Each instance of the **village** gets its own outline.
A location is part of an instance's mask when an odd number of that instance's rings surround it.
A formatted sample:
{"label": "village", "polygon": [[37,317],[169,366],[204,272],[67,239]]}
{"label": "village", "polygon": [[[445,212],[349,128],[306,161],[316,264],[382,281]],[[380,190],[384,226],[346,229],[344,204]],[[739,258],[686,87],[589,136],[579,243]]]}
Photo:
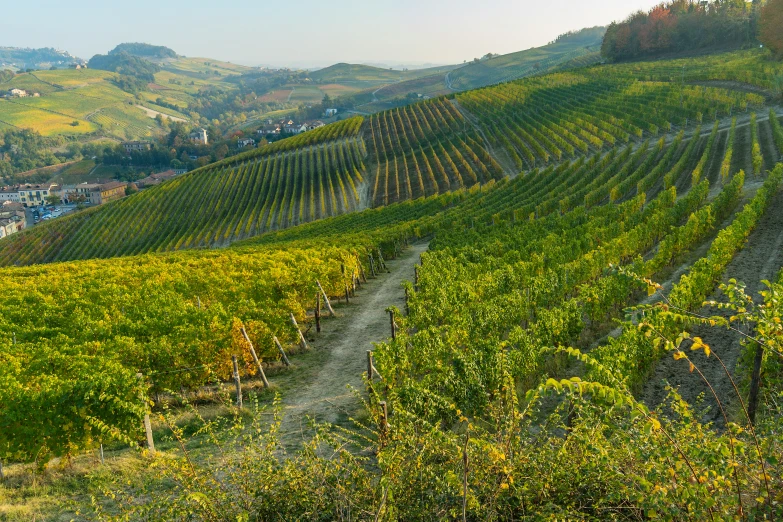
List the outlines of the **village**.
{"label": "village", "polygon": [[34,184],[22,184],[0,188],[0,239],[42,222],[57,218],[86,206],[99,206],[122,198],[143,189],[158,185],[187,171],[170,169],[166,171],[152,174],[142,179],[132,183],[114,180],[101,181],[94,183],[87,183],[60,185],[54,183]]}

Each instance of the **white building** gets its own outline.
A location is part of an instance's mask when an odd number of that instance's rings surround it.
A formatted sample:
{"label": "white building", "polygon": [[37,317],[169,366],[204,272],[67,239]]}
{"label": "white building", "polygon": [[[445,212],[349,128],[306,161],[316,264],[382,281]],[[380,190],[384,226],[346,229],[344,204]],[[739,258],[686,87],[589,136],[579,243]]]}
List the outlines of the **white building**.
{"label": "white building", "polygon": [[331,117],[337,115],[338,111],[338,109],[334,108],[329,108],[325,110],[325,117]]}
{"label": "white building", "polygon": [[12,187],[10,188],[6,188],[0,189],[0,203],[8,201],[11,202],[20,202],[19,191],[18,187]]}
{"label": "white building", "polygon": [[190,134],[191,141],[205,145],[209,144],[208,143],[208,135],[206,129],[200,128]]}

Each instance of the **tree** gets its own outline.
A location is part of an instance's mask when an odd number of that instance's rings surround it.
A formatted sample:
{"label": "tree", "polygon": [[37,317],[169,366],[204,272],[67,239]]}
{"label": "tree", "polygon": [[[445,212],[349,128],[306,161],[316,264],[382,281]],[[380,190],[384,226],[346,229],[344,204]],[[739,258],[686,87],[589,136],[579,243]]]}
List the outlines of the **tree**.
{"label": "tree", "polygon": [[60,196],[56,194],[50,194],[46,197],[46,201],[48,205],[52,206],[56,205],[60,203]]}
{"label": "tree", "polygon": [[760,29],[760,33],[759,37],[762,43],[767,47],[779,58],[783,58],[783,30],[780,29],[783,27],[783,0],[768,0],[761,10]]}

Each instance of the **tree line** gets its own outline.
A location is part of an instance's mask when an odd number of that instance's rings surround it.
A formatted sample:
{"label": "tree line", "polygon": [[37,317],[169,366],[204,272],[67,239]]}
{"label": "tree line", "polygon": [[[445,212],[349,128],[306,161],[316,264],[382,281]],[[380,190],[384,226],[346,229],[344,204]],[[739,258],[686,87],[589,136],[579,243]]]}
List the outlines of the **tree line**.
{"label": "tree line", "polygon": [[699,2],[691,0],[671,0],[656,6],[647,12],[638,11],[630,15],[625,21],[612,23],[608,28],[601,49],[602,55],[609,60],[627,60],[654,56],[664,54],[718,47],[740,47],[749,45],[757,42],[759,16],[762,12],[759,0],[748,3],[743,0],[715,0],[711,2]]}

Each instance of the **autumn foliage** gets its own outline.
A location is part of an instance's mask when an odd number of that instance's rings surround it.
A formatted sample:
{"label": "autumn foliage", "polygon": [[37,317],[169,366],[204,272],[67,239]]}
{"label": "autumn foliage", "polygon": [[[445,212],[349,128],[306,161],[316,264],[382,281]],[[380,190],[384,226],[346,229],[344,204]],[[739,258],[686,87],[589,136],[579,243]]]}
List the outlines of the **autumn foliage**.
{"label": "autumn foliage", "polygon": [[763,44],[779,57],[783,58],[783,0],[769,0],[762,9],[761,13],[760,30],[759,38]]}
{"label": "autumn foliage", "polygon": [[[705,5],[687,0],[676,0],[662,3],[647,12],[638,11],[622,22],[609,25],[602,47],[602,55],[611,60],[619,60],[653,56],[662,54],[714,47],[736,46],[745,44],[752,36],[748,7],[745,3],[722,0],[713,2]],[[771,3],[781,4],[779,0]]]}

